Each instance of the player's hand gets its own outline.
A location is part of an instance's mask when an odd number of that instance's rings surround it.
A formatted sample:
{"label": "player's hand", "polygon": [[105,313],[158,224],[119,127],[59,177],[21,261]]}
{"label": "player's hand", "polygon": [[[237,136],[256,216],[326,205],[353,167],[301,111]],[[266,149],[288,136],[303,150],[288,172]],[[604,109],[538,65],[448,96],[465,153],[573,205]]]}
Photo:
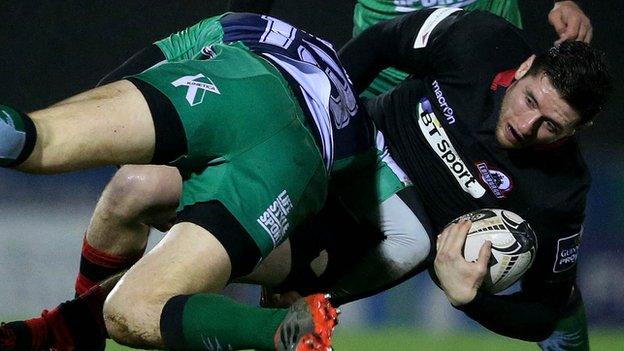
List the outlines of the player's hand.
{"label": "player's hand", "polygon": [[474,262],[469,262],[465,260],[462,253],[464,244],[471,225],[472,223],[468,220],[460,220],[459,222],[446,227],[438,237],[436,245],[437,249],[437,254],[434,263],[434,268],[440,284],[450,302],[455,306],[459,306],[468,303],[474,299],[478,289],[487,273],[488,267],[488,263],[491,253],[491,242],[486,241],[480,250],[478,259]]}
{"label": "player's hand", "polygon": [[549,21],[557,33],[560,38],[554,43],[557,44],[566,41],[581,41],[588,43],[592,40],[593,30],[590,20],[574,1],[560,1],[555,3],[553,8],[550,12],[548,16]]}

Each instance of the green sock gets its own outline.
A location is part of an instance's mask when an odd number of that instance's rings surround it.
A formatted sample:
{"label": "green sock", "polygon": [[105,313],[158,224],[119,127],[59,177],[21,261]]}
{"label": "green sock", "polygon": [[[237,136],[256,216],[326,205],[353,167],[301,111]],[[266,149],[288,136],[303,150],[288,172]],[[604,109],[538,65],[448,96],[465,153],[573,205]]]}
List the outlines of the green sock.
{"label": "green sock", "polygon": [[278,327],[287,313],[287,309],[272,309],[246,306],[226,297],[215,294],[196,294],[194,295],[182,295],[171,298],[165,305],[161,314],[160,327],[163,340],[168,349],[177,350],[234,350],[254,348],[271,350],[275,348],[273,338]]}

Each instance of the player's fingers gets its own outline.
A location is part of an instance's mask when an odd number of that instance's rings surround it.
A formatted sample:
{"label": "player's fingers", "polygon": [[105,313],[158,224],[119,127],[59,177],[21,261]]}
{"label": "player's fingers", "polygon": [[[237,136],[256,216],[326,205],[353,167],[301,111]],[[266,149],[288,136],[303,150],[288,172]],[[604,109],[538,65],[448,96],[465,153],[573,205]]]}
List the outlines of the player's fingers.
{"label": "player's fingers", "polygon": [[587,34],[588,29],[589,29],[585,24],[581,23],[580,27],[579,25],[579,30],[575,40],[585,42],[585,38]]}
{"label": "player's fingers", "polygon": [[444,246],[445,241],[448,236],[448,232],[453,229],[451,228],[456,224],[451,224],[444,228],[442,232],[437,236],[436,244],[436,248],[437,252],[440,252]]}
{"label": "player's fingers", "polygon": [[591,39],[591,35],[590,33],[592,29],[592,27],[591,23],[588,18],[584,18],[581,22],[579,29],[579,33],[576,39],[576,40],[586,42],[584,43],[589,43]]}
{"label": "player's fingers", "polygon": [[460,253],[463,247],[468,233],[471,226],[472,222],[468,220],[462,220],[457,226],[453,232],[450,232],[447,241],[448,250],[453,253]]}
{"label": "player's fingers", "polygon": [[590,44],[593,37],[593,27],[590,26],[590,27],[584,39],[582,40],[586,43]]}
{"label": "player's fingers", "polygon": [[578,17],[572,17],[567,20],[566,27],[564,33],[560,34],[559,42],[561,42],[569,40],[575,40],[578,38],[581,25],[581,19]]}
{"label": "player's fingers", "polygon": [[561,15],[561,11],[551,11],[548,16],[549,23],[553,26],[558,35],[561,35],[565,30],[566,26],[563,20],[563,16]]}
{"label": "player's fingers", "polygon": [[479,253],[478,260],[477,258],[477,263],[480,267],[482,272],[486,272],[487,270],[488,263],[491,256],[491,251],[492,245],[491,241],[487,240],[481,247]]}

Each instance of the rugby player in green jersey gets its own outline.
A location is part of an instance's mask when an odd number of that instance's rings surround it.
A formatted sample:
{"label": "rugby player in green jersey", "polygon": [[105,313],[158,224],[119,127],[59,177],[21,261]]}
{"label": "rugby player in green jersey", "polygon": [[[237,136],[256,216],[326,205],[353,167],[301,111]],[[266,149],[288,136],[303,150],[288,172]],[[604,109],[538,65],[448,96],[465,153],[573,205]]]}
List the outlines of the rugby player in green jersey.
{"label": "rugby player in green jersey", "polygon": [[[135,347],[169,349],[228,349],[329,350],[337,313],[326,296],[319,294],[300,300],[289,309],[249,308],[215,294],[230,282],[254,272],[261,283],[264,272],[253,269],[290,235],[290,233],[322,208],[331,186],[342,192],[341,183],[356,184],[378,174],[378,161],[372,125],[364,114],[331,45],[276,18],[250,14],[229,13],[204,20],[197,25],[162,40],[149,48],[165,58],[143,72],[66,99],[48,108],[26,114],[6,106],[0,106],[0,165],[27,172],[54,173],[112,164],[164,164],[176,167],[184,182],[172,185],[180,197],[176,219],[165,239],[131,267],[109,295],[103,308],[106,331],[115,341]],[[364,191],[345,193],[343,198],[356,200]],[[90,250],[103,262],[117,260]]]}

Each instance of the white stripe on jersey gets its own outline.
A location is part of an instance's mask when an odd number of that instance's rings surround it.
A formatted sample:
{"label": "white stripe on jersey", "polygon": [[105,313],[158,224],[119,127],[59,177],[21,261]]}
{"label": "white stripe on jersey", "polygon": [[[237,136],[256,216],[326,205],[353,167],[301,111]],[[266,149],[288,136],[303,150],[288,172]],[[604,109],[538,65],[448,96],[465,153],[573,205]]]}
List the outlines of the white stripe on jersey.
{"label": "white stripe on jersey", "polygon": [[314,120],[321,139],[323,158],[327,171],[330,172],[333,166],[333,152],[334,148],[333,141],[333,132],[329,116],[325,114],[326,112],[302,86],[301,90],[305,99],[309,110]]}
{"label": "white stripe on jersey", "polygon": [[430,35],[438,24],[454,12],[461,11],[461,9],[457,8],[439,8],[432,12],[422,25],[416,37],[413,48],[415,49],[422,48],[426,47],[428,41],[430,37]]}
{"label": "white stripe on jersey", "polygon": [[329,79],[325,73],[318,67],[313,64],[296,60],[286,56],[277,54],[263,53],[263,55],[269,58],[271,62],[277,64],[299,83],[299,84],[307,103],[307,107],[311,114],[320,136],[323,150],[321,150],[326,168],[329,173],[333,164],[334,150],[334,146],[332,126],[329,108],[329,103],[331,91],[331,84]]}
{"label": "white stripe on jersey", "polygon": [[375,140],[377,149],[381,152],[381,161],[387,164],[391,170],[404,185],[408,186],[413,184],[412,182],[406,174],[395,161],[390,154],[387,146],[385,143],[385,139],[381,131],[377,130]]}
{"label": "white stripe on jersey", "polygon": [[268,22],[266,26],[265,30],[259,41],[260,42],[269,44],[287,49],[291,44],[296,35],[297,29],[290,25],[284,22],[269,16],[261,16]]}

